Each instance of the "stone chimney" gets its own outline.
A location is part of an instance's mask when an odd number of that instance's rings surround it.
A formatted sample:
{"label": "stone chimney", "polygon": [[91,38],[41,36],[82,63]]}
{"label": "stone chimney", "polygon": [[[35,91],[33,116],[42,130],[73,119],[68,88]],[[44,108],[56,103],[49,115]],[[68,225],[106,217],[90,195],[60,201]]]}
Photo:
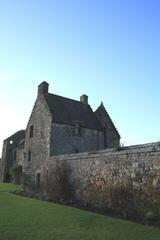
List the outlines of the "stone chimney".
{"label": "stone chimney", "polygon": [[84,94],[84,96],[83,94],[80,98],[80,102],[85,103],[83,104],[88,104],[88,96]]}
{"label": "stone chimney", "polygon": [[44,81],[44,82],[41,83],[38,87],[38,95],[44,95],[48,94],[48,90],[49,84],[48,83]]}

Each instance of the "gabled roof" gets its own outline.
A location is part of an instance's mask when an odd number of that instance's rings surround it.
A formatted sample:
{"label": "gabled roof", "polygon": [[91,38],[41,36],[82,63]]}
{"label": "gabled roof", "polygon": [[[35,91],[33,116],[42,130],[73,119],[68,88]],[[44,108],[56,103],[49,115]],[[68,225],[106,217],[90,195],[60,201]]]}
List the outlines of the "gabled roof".
{"label": "gabled roof", "polygon": [[100,106],[99,106],[95,112],[95,113],[99,113],[100,112],[106,116],[112,125],[115,130],[119,136],[120,138],[120,135],[112,120],[106,109],[103,104],[103,102],[101,102]]}
{"label": "gabled roof", "polygon": [[83,127],[102,130],[102,127],[99,121],[88,104],[60,96],[53,94],[48,93],[45,97],[47,103],[50,111],[54,120],[54,122],[70,124],[74,124],[74,122],[80,122],[82,127]]}

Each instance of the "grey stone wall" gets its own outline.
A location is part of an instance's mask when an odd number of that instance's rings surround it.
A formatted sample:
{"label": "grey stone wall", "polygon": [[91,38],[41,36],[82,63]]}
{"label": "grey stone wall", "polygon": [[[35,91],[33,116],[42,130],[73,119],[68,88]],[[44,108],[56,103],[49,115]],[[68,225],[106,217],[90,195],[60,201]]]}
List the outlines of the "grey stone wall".
{"label": "grey stone wall", "polygon": [[120,142],[120,137],[118,133],[117,135],[117,132],[113,126],[113,125],[109,119],[108,122],[106,126],[106,131],[105,129],[106,133],[106,147],[109,148],[113,148],[117,147],[118,149]]}
{"label": "grey stone wall", "polygon": [[108,213],[113,212],[118,216],[131,218],[136,217],[144,219],[151,216],[156,218],[160,216],[160,146],[158,142],[154,144],[144,145],[129,147],[119,151],[112,149],[92,152],[50,157],[43,165],[40,172],[41,176],[40,188],[36,189],[35,181],[31,183],[28,190],[31,192],[39,191],[53,200],[59,200],[64,199],[79,203],[83,206],[101,210]]}
{"label": "grey stone wall", "polygon": [[[43,163],[47,159],[49,154],[50,140],[50,132],[52,120],[51,115],[46,104],[46,103],[45,99],[43,95],[39,95],[36,101],[31,114],[26,130],[26,132],[24,154],[25,155],[23,165],[23,172],[24,176],[29,176],[28,180],[28,184],[33,181],[35,181],[36,174],[40,171],[41,171],[41,167]],[[32,126],[33,128],[33,134],[34,135],[30,136],[30,131]]]}
{"label": "grey stone wall", "polygon": [[5,140],[3,143],[2,155],[0,169],[0,182],[3,182],[5,178],[6,166],[6,161],[7,147],[7,143]]}
{"label": "grey stone wall", "polygon": [[104,148],[114,148],[119,147],[120,137],[120,136],[110,117],[103,105],[102,103],[94,113],[99,120],[104,129]]}
{"label": "grey stone wall", "polygon": [[23,166],[24,156],[24,148],[17,148],[17,152],[16,161],[16,165],[19,166]]}
{"label": "grey stone wall", "polygon": [[[0,168],[0,181],[3,182],[7,182],[14,181],[14,177],[12,173],[13,168],[16,166],[17,162],[17,153],[19,149],[19,143],[23,140],[24,142],[25,132],[26,131],[22,130],[17,132],[5,140],[4,140],[3,144],[2,157]],[[23,155],[20,156],[22,156],[21,163],[23,160]],[[20,159],[19,160],[20,162]]]}
{"label": "grey stone wall", "polygon": [[51,139],[50,156],[54,155],[75,153],[78,152],[83,152],[102,149],[104,148],[104,133],[101,131],[96,130],[92,129],[80,128],[80,134],[75,134],[75,125],[52,123]]}
{"label": "grey stone wall", "polygon": [[[102,131],[98,131],[93,129],[80,128],[80,134],[75,134],[75,125],[63,124],[55,123],[47,104],[45,98],[46,97],[42,94],[39,93],[34,106],[27,126],[25,140],[24,159],[23,168],[23,172],[26,177],[28,177],[26,184],[30,185],[30,182],[35,182],[36,177],[42,170],[43,165],[46,164],[46,160],[49,156],[68,153],[78,152],[82,152],[92,150],[102,149],[104,146],[104,136]],[[32,136],[31,136],[31,127],[32,129]]]}

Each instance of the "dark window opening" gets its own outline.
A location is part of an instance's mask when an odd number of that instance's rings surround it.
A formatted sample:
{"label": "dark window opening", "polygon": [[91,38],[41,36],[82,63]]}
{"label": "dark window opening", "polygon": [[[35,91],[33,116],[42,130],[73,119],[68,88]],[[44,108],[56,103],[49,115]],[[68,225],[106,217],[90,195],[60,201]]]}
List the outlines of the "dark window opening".
{"label": "dark window opening", "polygon": [[31,151],[28,151],[28,161],[31,161]]}
{"label": "dark window opening", "polygon": [[33,124],[30,128],[30,135],[29,135],[31,139],[33,136],[33,131],[34,129]]}
{"label": "dark window opening", "polygon": [[15,150],[14,155],[14,159],[16,162],[17,156],[17,152]]}
{"label": "dark window opening", "polygon": [[10,182],[11,178],[10,174],[7,172],[5,177],[5,181],[8,182]]}
{"label": "dark window opening", "polygon": [[41,178],[41,174],[39,173],[37,173],[36,178],[36,186],[38,190],[40,187]]}
{"label": "dark window opening", "polygon": [[79,150],[77,149],[75,149],[75,153],[79,153]]}

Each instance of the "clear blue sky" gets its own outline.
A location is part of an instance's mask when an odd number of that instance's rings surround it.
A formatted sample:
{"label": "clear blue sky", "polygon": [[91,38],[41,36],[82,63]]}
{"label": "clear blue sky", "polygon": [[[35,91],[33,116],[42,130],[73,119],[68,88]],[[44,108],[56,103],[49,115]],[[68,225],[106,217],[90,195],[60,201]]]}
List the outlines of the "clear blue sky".
{"label": "clear blue sky", "polygon": [[160,0],[154,0],[49,0],[0,0],[0,108],[1,112],[0,123],[0,148],[3,139],[20,129],[25,129],[37,92],[37,85],[44,80],[50,83],[50,92],[78,100],[80,95],[84,93],[89,96],[89,102],[94,111],[102,100],[121,135],[122,141],[125,145],[156,141],[160,141],[160,110],[159,106],[160,98]]}

